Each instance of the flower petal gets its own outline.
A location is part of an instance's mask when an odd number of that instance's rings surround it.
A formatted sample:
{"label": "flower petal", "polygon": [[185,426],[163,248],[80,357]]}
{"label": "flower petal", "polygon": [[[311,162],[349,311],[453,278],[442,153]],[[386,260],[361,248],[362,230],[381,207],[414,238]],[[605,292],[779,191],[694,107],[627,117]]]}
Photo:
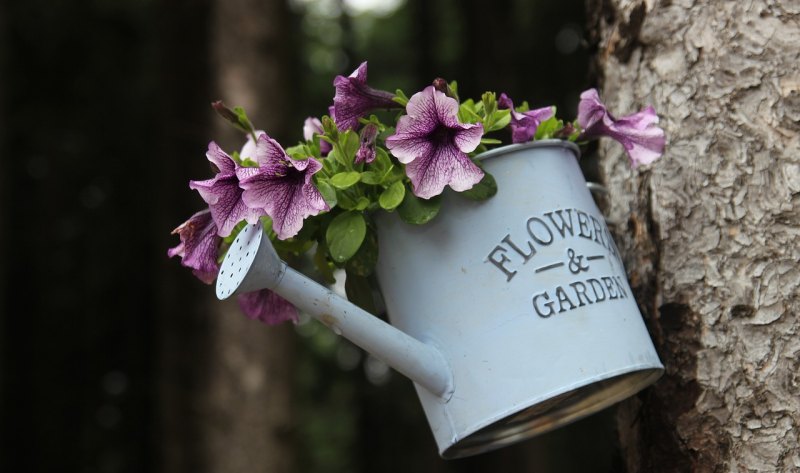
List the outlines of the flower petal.
{"label": "flower petal", "polygon": [[[241,160],[247,159],[256,160],[256,144],[253,140],[249,134],[247,140],[245,144],[242,148],[239,155]],[[262,130],[258,130],[255,132],[257,137],[267,134]]]}
{"label": "flower petal", "polygon": [[313,184],[312,175],[323,167],[320,162],[312,158],[302,161],[296,161],[289,158],[287,162],[275,164],[272,160],[267,160],[264,167],[259,168],[257,173],[243,176],[239,182],[239,186],[243,189],[242,200],[249,207],[264,212],[273,219],[273,229],[277,234],[279,239],[287,239],[297,234],[302,227],[305,218],[329,209],[322,196]]}
{"label": "flower petal", "polygon": [[554,115],[554,107],[550,106],[523,112],[519,112],[515,110],[513,101],[503,92],[498,100],[499,109],[509,109],[511,112],[511,119],[510,126],[512,133],[512,143],[522,143],[530,141],[533,139],[540,124]]}
{"label": "flower petal", "polygon": [[307,117],[304,122],[303,131],[303,136],[306,141],[311,141],[315,134],[322,134],[323,130],[321,121],[317,118],[313,117]]}
{"label": "flower petal", "polygon": [[358,125],[358,119],[373,109],[386,108],[397,108],[401,106],[393,101],[394,94],[384,91],[371,88],[366,84],[367,74],[367,63],[363,62],[349,77],[337,76],[333,82],[336,92],[333,105],[334,109],[332,117],[340,131],[355,129]]}
{"label": "flower petal", "polygon": [[483,178],[484,173],[470,160],[468,156],[452,145],[434,148],[430,154],[418,158],[406,166],[406,172],[412,182],[414,195],[427,199],[442,193],[446,185],[450,185],[455,191],[463,191],[469,189]]}
{"label": "flower petal", "polygon": [[467,153],[474,151],[478,146],[483,135],[484,130],[482,124],[465,124],[455,133],[454,140],[455,144],[460,151]]}
{"label": "flower petal", "polygon": [[385,140],[386,146],[397,159],[402,163],[407,164],[419,157],[428,155],[432,153],[432,144],[425,135],[421,136],[410,133],[396,134],[389,137]]}
{"label": "flower petal", "polygon": [[597,90],[592,88],[585,91],[580,95],[580,100],[578,108],[578,115],[577,120],[580,126],[585,130],[594,127],[597,123],[601,123],[608,114],[606,107],[600,100]]}
{"label": "flower petal", "polygon": [[234,172],[236,164],[230,156],[226,153],[213,141],[208,144],[208,150],[206,154],[207,159],[216,166],[220,173],[226,174],[230,174]]}
{"label": "flower petal", "polygon": [[266,134],[259,136],[256,145],[256,160],[261,168],[267,168],[274,172],[280,172],[291,159],[277,141],[271,138]]}
{"label": "flower petal", "polygon": [[657,126],[658,117],[653,107],[649,106],[639,112],[617,119],[608,113],[605,105],[600,100],[596,89],[590,89],[581,94],[581,99],[579,106],[578,121],[583,130],[579,139],[587,139],[605,136],[612,138],[622,144],[628,154],[632,168],[655,161],[663,154],[666,140],[664,130]]}
{"label": "flower petal", "polygon": [[[307,117],[304,123],[303,130],[303,136],[306,141],[313,141],[315,135],[322,135],[324,132],[320,119],[313,117]],[[331,144],[324,140],[320,139],[319,141],[319,145],[321,156],[324,157],[328,155],[332,148]]]}
{"label": "flower petal", "polygon": [[256,223],[262,214],[256,209],[249,208],[242,200],[242,190],[239,186],[239,182],[235,174],[224,175],[218,174],[215,178],[205,181],[190,181],[190,188],[198,191],[203,199],[209,204],[211,215],[218,228],[218,234],[223,237],[228,236],[232,231],[236,224],[242,220],[246,220],[250,223]]}
{"label": "flower petal", "polygon": [[180,256],[182,265],[193,269],[195,276],[206,284],[210,284],[215,278],[219,269],[217,261],[218,250],[221,239],[217,234],[217,228],[208,209],[196,213],[174,230],[171,234],[178,234],[181,242],[175,247],[168,250],[168,257]]}
{"label": "flower petal", "polygon": [[298,321],[298,311],[292,304],[273,292],[267,289],[246,293],[238,295],[238,301],[241,309],[246,316],[251,319],[260,321],[270,325],[275,325],[287,321],[291,321],[295,323]]}

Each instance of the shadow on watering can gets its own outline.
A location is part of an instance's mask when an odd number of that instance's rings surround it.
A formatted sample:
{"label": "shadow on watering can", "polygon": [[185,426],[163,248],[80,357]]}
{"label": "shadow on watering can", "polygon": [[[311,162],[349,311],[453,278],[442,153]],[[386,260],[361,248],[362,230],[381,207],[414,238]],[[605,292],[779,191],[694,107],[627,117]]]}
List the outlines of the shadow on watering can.
{"label": "shadow on watering can", "polygon": [[279,259],[260,225],[248,225],[238,236],[227,253],[217,281],[217,296],[223,299],[239,293],[268,288],[413,380],[442,457],[457,458],[484,452],[520,441],[589,415],[638,392],[659,378],[663,370],[634,300],[616,247],[577,164],[578,148],[573,144],[557,140],[502,147],[481,155],[485,169],[498,181],[498,193],[486,202],[473,202],[445,192],[442,205],[445,210],[425,226],[406,225],[393,213],[376,218],[381,251],[376,270],[391,322],[391,326],[287,266]]}

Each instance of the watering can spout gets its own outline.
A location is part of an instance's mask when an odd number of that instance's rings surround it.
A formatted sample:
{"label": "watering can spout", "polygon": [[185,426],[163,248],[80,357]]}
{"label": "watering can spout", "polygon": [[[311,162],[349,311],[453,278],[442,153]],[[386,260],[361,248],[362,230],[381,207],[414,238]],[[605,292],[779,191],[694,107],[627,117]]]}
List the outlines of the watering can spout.
{"label": "watering can spout", "polygon": [[337,294],[291,268],[279,258],[260,224],[246,226],[231,245],[223,262],[217,279],[216,294],[220,300],[234,295],[268,288],[333,330],[369,352],[432,393],[448,400],[453,391],[453,377],[445,358],[439,350],[410,336],[351,303]]}

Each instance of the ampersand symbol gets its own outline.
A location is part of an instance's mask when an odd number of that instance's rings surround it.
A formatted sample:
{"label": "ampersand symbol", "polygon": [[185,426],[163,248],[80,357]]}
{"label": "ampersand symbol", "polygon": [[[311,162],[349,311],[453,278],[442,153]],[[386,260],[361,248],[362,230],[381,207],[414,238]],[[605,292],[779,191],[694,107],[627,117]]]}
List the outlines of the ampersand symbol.
{"label": "ampersand symbol", "polygon": [[568,268],[573,274],[577,274],[584,271],[588,271],[589,265],[583,263],[584,256],[580,255],[576,255],[575,251],[570,248],[567,252],[568,257],[569,261],[568,264]]}

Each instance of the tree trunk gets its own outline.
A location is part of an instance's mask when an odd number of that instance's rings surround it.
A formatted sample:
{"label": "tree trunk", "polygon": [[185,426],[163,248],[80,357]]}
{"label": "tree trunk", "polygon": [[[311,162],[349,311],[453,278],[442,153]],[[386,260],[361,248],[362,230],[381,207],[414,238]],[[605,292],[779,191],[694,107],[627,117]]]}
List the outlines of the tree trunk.
{"label": "tree trunk", "polygon": [[[182,302],[171,295],[173,311],[167,312],[162,331],[162,412],[165,441],[161,468],[166,472],[220,473],[259,472],[290,472],[294,470],[292,395],[294,334],[291,326],[269,327],[245,317],[234,300],[220,302],[215,299],[213,287],[202,287],[191,281],[178,285],[185,289]],[[291,92],[289,76],[289,53],[285,48],[288,11],[284,1],[226,0],[208,0],[205,6],[211,14],[188,21],[181,14],[197,15],[203,8],[192,2],[165,2],[174,22],[168,22],[166,34],[179,37],[165,41],[177,49],[166,55],[175,60],[166,66],[168,100],[175,102],[175,96],[183,96],[168,120],[167,128],[174,128],[182,121],[181,113],[199,105],[214,122],[213,131],[202,127],[179,137],[184,149],[171,145],[170,159],[198,171],[184,176],[184,180],[210,178],[204,155],[206,143],[213,139],[229,152],[238,151],[246,138],[216,117],[209,104],[212,100],[223,99],[231,106],[244,106],[255,126],[280,136],[287,125],[283,122]],[[194,212],[206,205],[193,192]],[[187,281],[193,277],[184,270],[180,276]]]}
{"label": "tree trunk", "polygon": [[615,230],[633,286],[667,370],[661,382],[620,408],[618,420],[627,472],[720,471],[793,471],[800,467],[797,427],[800,422],[799,370],[800,322],[795,316],[800,310],[800,246],[800,51],[800,5],[796,2],[723,2],[599,0],[589,2],[597,45],[601,95],[611,110],[632,111],[650,103],[658,110],[669,141],[662,161],[632,172],[619,144],[602,142],[602,170],[611,194],[611,219],[622,222]]}
{"label": "tree trunk", "polygon": [[[223,304],[215,303],[212,317],[213,337],[209,358],[207,448],[209,471],[239,473],[258,471],[267,472],[288,472],[293,470],[294,456],[292,437],[292,397],[294,332],[291,326],[269,327],[244,317],[234,300]],[[287,128],[284,118],[287,114],[291,89],[288,74],[291,59],[285,46],[288,30],[288,11],[283,1],[233,0],[214,1],[215,12],[212,27],[212,53],[219,97],[231,105],[244,107],[255,125],[275,136],[281,136]],[[219,119],[213,136],[218,140],[228,134],[229,150],[239,149],[246,138]]]}

